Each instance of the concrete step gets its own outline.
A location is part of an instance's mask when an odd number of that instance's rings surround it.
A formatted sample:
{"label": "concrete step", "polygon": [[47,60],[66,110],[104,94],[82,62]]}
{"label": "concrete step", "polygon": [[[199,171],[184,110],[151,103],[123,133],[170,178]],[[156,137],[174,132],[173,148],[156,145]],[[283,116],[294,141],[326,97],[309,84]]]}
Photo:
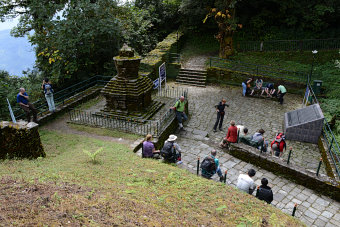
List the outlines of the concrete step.
{"label": "concrete step", "polygon": [[181,72],[196,73],[205,73],[206,75],[207,71],[205,70],[199,70],[189,69],[185,69],[181,68],[180,70]]}
{"label": "concrete step", "polygon": [[205,82],[206,80],[206,78],[199,78],[191,77],[179,76],[175,79],[178,80],[185,80],[192,81]]}
{"label": "concrete step", "polygon": [[205,72],[201,72],[189,71],[191,72],[184,71],[180,71],[179,74],[192,75],[202,76],[206,76],[208,74]]}
{"label": "concrete step", "polygon": [[201,87],[206,87],[205,84],[199,84],[184,82],[180,82],[176,81],[176,84],[180,84],[192,86]]}
{"label": "concrete step", "polygon": [[178,77],[183,77],[198,78],[202,78],[206,79],[207,75],[200,75],[192,74],[180,73],[179,72]]}
{"label": "concrete step", "polygon": [[175,81],[181,83],[181,82],[194,84],[205,85],[205,81],[196,81],[184,79],[178,79]]}

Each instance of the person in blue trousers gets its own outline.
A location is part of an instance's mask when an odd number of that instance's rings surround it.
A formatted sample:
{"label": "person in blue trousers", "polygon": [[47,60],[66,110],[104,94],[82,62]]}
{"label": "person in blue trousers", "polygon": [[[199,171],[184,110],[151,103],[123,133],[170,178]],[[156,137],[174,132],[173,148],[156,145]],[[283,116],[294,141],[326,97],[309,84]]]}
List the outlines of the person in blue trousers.
{"label": "person in blue trousers", "polygon": [[246,94],[248,83],[250,86],[250,84],[252,80],[252,78],[249,78],[243,82],[242,83],[243,90],[242,95],[245,96]]}
{"label": "person in blue trousers", "polygon": [[44,92],[46,100],[48,104],[49,110],[51,112],[55,112],[55,108],[54,99],[53,95],[54,91],[52,87],[52,84],[50,83],[48,78],[45,78],[43,81],[42,88]]}

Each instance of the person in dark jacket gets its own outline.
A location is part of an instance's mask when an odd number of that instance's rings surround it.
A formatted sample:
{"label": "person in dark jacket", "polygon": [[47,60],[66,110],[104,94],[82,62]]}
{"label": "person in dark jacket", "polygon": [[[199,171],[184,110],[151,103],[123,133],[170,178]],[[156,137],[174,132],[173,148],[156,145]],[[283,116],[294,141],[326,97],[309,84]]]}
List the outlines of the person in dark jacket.
{"label": "person in dark jacket", "polygon": [[225,113],[225,106],[230,107],[228,106],[230,105],[226,104],[226,100],[224,99],[222,99],[222,100],[219,104],[215,106],[216,108],[217,115],[217,119],[214,126],[214,132],[218,131],[216,130],[218,125],[219,125],[219,130],[222,131],[222,126]]}
{"label": "person in dark jacket", "polygon": [[266,201],[269,205],[273,200],[273,193],[271,189],[268,185],[268,180],[265,178],[264,177],[261,181],[261,186],[260,186],[257,188],[256,197],[261,200]]}

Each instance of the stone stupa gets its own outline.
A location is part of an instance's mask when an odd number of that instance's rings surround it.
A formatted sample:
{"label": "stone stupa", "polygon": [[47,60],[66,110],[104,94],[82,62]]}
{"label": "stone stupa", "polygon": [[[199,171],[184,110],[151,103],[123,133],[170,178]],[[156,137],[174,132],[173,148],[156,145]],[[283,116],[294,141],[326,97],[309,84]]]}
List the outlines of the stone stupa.
{"label": "stone stupa", "polygon": [[106,98],[106,104],[104,109],[96,115],[112,116],[111,117],[127,118],[150,119],[164,104],[154,101],[152,101],[151,94],[153,87],[153,83],[151,79],[138,73],[141,59],[139,56],[135,56],[134,50],[126,45],[125,44],[119,52],[119,56],[113,57],[117,71],[117,75],[110,80],[101,91],[102,95]]}

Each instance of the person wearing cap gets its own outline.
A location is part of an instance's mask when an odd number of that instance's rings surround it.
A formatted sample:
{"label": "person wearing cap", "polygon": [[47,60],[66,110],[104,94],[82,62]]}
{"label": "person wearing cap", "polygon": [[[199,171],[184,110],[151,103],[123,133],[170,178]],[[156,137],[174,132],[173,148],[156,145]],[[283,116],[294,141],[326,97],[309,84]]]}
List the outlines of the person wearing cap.
{"label": "person wearing cap", "polygon": [[257,188],[256,197],[261,200],[266,201],[269,205],[273,200],[273,193],[271,187],[268,186],[268,180],[266,178],[262,178],[261,182],[261,186],[260,186]]}
{"label": "person wearing cap", "polygon": [[218,131],[216,130],[218,125],[219,125],[219,130],[222,131],[222,126],[224,118],[225,112],[225,106],[230,107],[228,106],[230,105],[226,104],[226,100],[224,99],[222,99],[220,103],[219,101],[219,104],[215,106],[216,108],[217,115],[217,119],[213,128],[214,132]]}
{"label": "person wearing cap", "polygon": [[152,135],[150,134],[148,134],[143,142],[142,147],[143,145],[142,153],[143,151],[142,157],[147,158],[152,158],[159,159],[160,157],[160,152],[159,150],[155,150],[155,146],[154,145],[151,141],[152,141]]}
{"label": "person wearing cap", "polygon": [[177,119],[178,120],[179,128],[182,130],[184,130],[183,123],[184,120],[185,122],[188,118],[185,113],[185,104],[186,104],[184,96],[181,96],[179,100],[176,102],[174,107],[171,107],[171,109],[175,110]]}
{"label": "person wearing cap", "polygon": [[179,164],[182,163],[181,160],[181,149],[179,145],[175,142],[177,140],[177,136],[173,135],[170,135],[168,139],[166,140],[162,149],[160,153],[161,153],[161,155],[166,161]]}

